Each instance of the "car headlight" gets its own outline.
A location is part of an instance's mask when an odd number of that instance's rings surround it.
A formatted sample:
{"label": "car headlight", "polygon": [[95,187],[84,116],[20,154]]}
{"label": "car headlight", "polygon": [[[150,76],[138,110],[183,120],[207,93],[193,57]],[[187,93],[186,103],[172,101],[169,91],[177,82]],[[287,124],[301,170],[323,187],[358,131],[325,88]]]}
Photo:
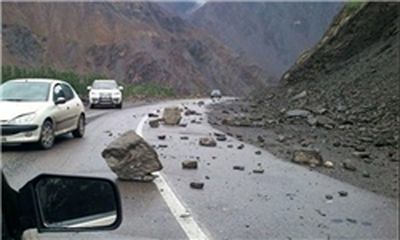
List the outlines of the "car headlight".
{"label": "car headlight", "polygon": [[113,97],[120,97],[121,95],[121,93],[119,92],[113,92],[112,96],[113,94]]}
{"label": "car headlight", "polygon": [[31,124],[34,119],[36,115],[36,113],[34,112],[30,113],[28,113],[20,115],[9,121],[10,124]]}
{"label": "car headlight", "polygon": [[90,94],[90,97],[98,97],[99,95],[99,93],[97,92],[90,92],[89,96]]}

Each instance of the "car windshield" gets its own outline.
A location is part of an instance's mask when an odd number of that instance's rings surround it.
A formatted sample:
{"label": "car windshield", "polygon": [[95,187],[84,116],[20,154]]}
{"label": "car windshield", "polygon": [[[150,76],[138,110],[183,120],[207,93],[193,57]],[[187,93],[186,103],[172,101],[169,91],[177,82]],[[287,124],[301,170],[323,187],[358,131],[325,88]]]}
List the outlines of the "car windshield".
{"label": "car windshield", "polygon": [[10,81],[0,85],[0,101],[47,101],[49,95],[50,83],[44,82],[29,82],[27,81],[19,82]]}
{"label": "car windshield", "polygon": [[92,88],[95,89],[113,89],[117,88],[117,85],[115,81],[95,81],[93,84]]}

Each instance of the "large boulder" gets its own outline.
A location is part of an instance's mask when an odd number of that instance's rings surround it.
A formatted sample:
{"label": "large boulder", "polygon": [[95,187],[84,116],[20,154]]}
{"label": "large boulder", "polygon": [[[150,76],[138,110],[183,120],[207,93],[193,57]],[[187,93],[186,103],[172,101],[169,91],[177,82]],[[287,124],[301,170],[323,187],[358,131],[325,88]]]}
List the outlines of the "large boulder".
{"label": "large boulder", "polygon": [[150,181],[154,179],[154,177],[151,173],[162,169],[162,165],[158,158],[157,152],[142,138],[133,131],[126,132],[109,144],[102,152],[102,156],[106,161],[111,170],[122,180]]}
{"label": "large boulder", "polygon": [[181,116],[181,109],[178,107],[168,107],[164,109],[163,115],[164,123],[167,125],[178,125],[182,117]]}
{"label": "large boulder", "polygon": [[323,161],[322,156],[321,156],[319,151],[311,149],[298,149],[293,152],[293,156],[292,161],[293,162],[300,164],[308,165],[313,167],[317,166],[321,166],[323,163]]}

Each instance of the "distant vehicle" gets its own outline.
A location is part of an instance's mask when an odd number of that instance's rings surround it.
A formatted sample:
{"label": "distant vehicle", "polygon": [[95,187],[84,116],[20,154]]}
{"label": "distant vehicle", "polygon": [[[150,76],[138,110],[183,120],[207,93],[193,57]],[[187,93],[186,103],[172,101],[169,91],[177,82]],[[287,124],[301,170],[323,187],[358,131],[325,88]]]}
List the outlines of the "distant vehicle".
{"label": "distant vehicle", "polygon": [[72,132],[73,136],[79,138],[83,137],[85,130],[85,112],[83,103],[72,87],[65,81],[50,79],[18,79],[8,81],[0,85],[0,128],[2,129],[0,142],[3,144],[14,143],[38,142],[42,148],[47,149],[52,148],[56,136]]}
{"label": "distant vehicle", "polygon": [[219,99],[222,97],[222,94],[220,90],[216,89],[212,90],[212,91],[210,95],[211,99],[216,99],[214,98]]}
{"label": "distant vehicle", "polygon": [[115,80],[95,80],[92,84],[92,86],[88,86],[87,89],[89,92],[89,98],[90,108],[93,108],[97,106],[102,105],[114,106],[121,109],[123,100],[122,93],[123,87],[118,85]]}

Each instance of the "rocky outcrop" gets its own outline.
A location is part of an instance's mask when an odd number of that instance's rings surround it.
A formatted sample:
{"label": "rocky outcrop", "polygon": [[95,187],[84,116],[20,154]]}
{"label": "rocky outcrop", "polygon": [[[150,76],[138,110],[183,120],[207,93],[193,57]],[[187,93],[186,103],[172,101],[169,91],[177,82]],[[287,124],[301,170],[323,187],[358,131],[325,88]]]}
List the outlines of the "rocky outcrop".
{"label": "rocky outcrop", "polygon": [[162,170],[162,165],[158,158],[157,152],[142,138],[133,131],[127,131],[119,137],[111,142],[102,152],[101,154],[113,172],[117,174],[118,178],[122,180],[149,181],[153,180],[154,176],[150,173]]}

